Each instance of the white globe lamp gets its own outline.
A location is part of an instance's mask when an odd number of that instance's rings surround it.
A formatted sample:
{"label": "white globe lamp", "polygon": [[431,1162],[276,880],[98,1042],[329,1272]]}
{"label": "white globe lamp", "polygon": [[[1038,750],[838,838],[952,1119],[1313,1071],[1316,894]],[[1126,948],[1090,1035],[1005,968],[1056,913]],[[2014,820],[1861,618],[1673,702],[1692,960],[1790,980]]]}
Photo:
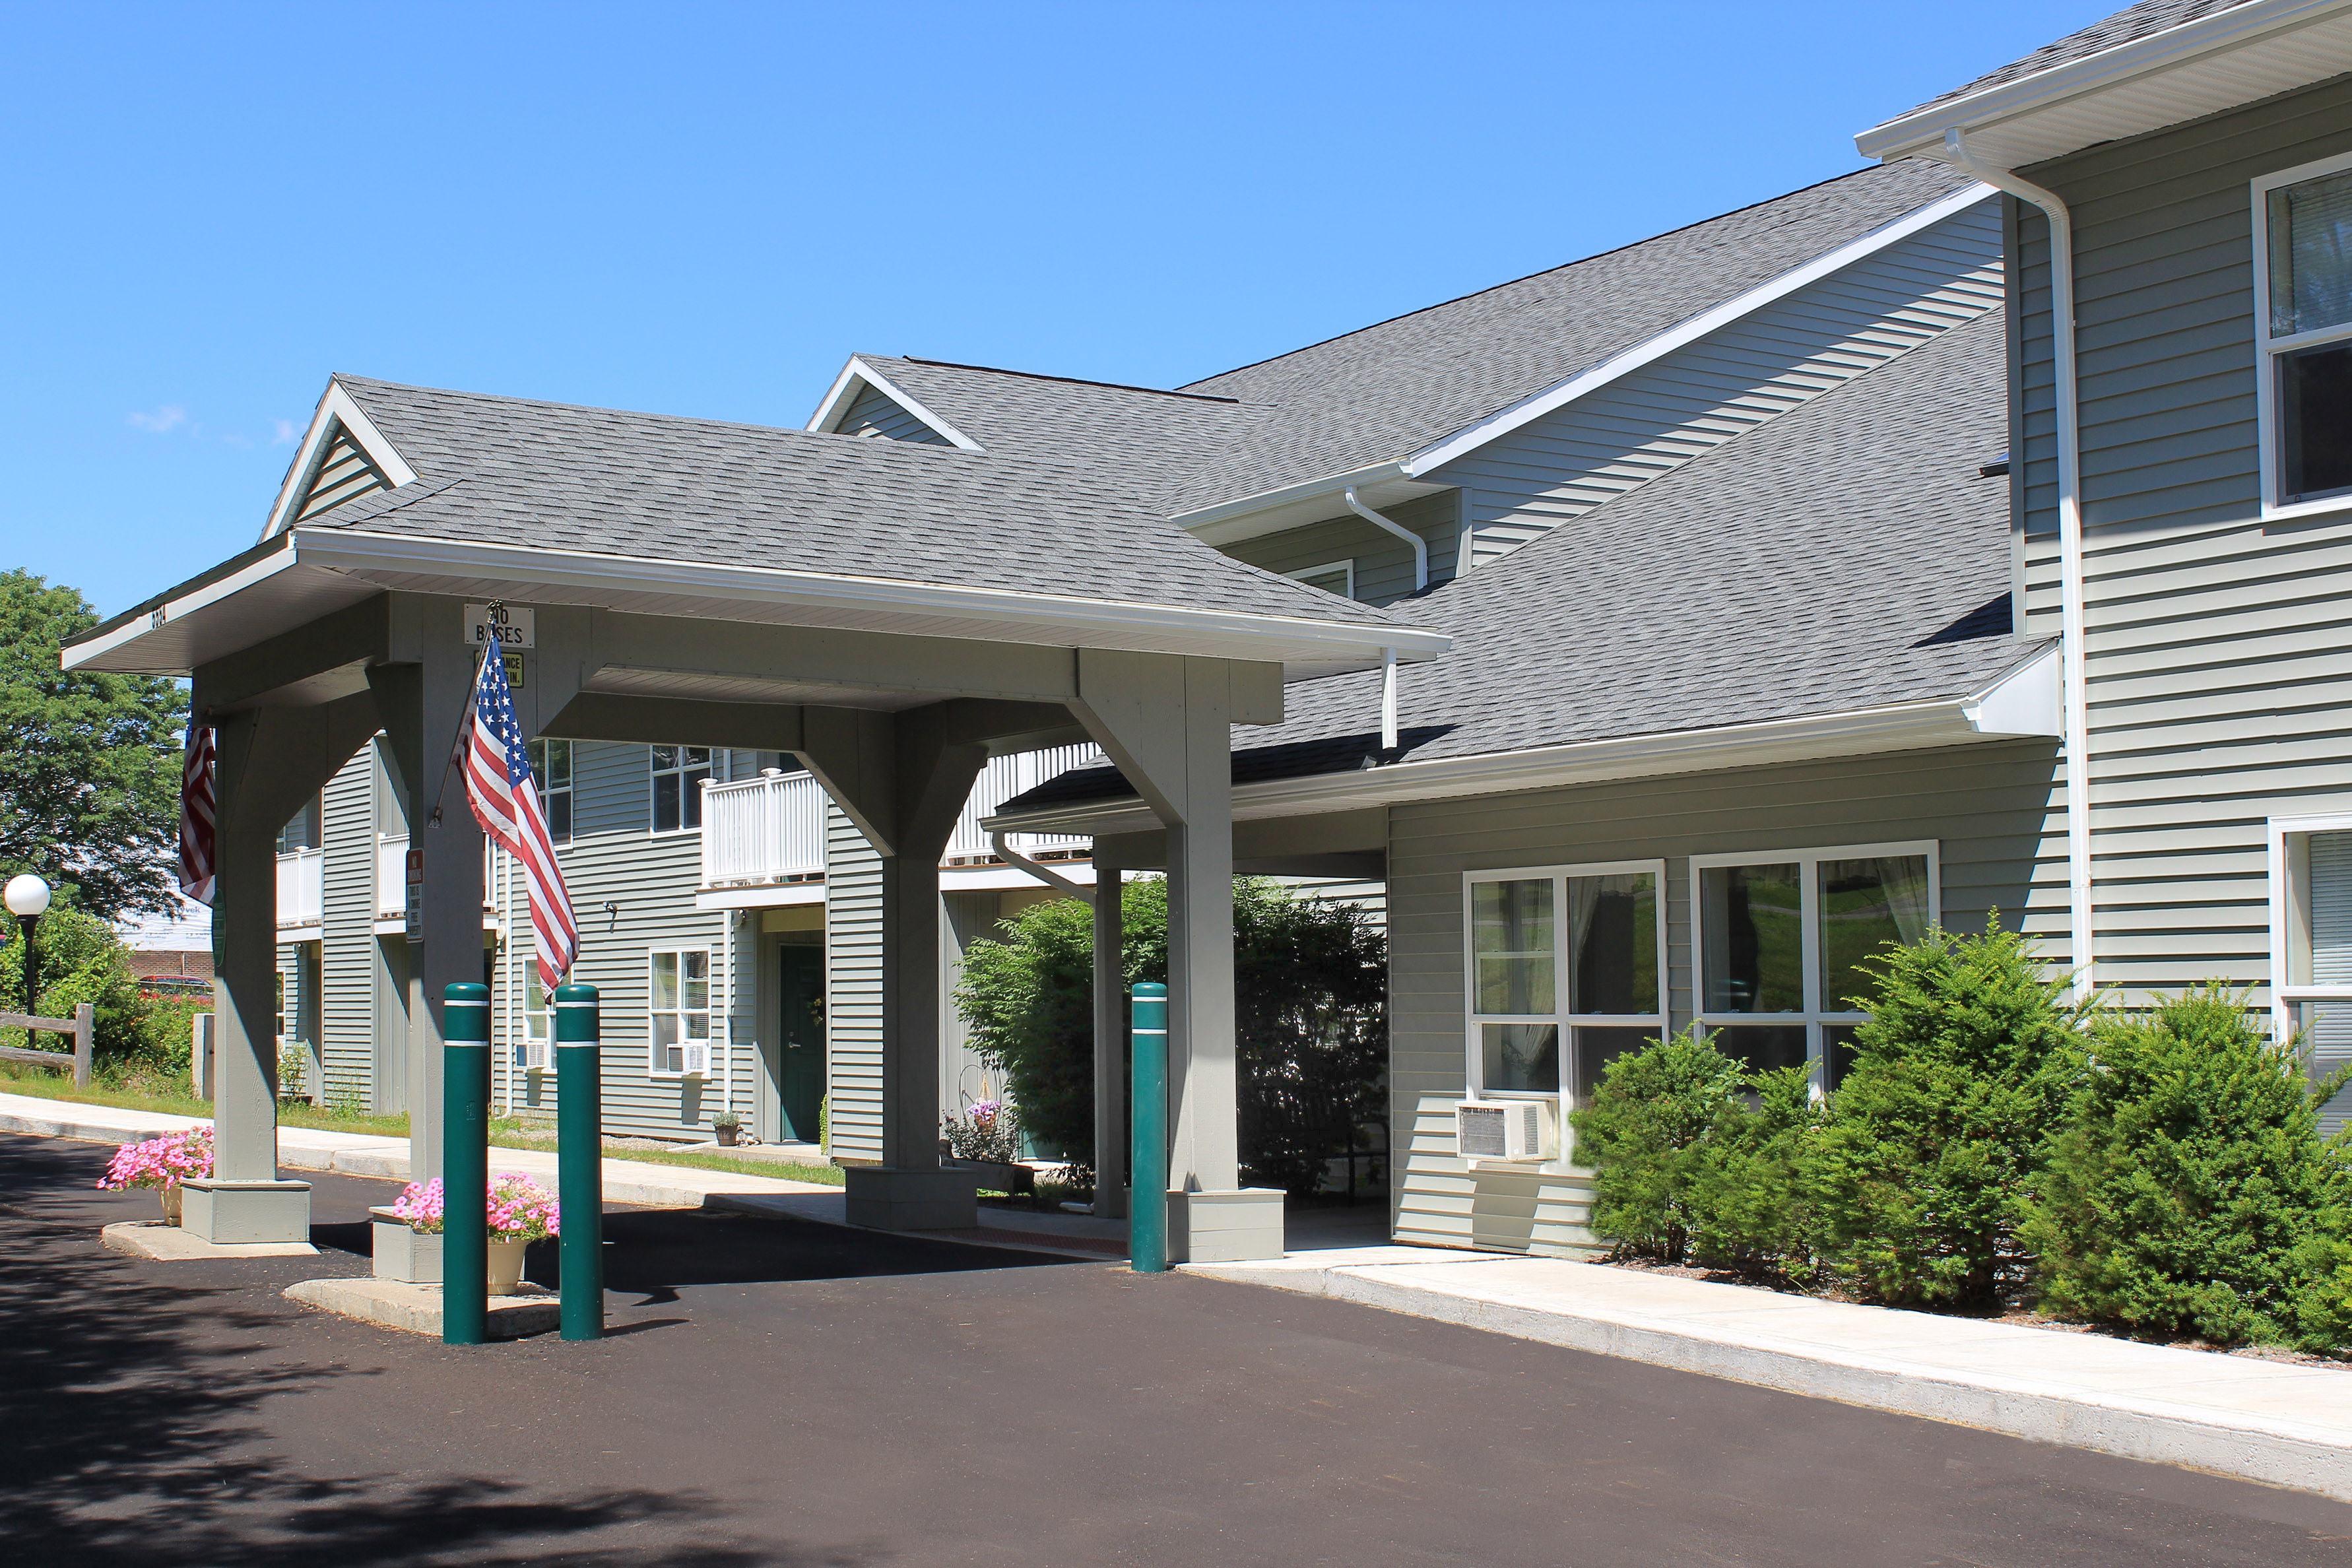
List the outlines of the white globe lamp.
{"label": "white globe lamp", "polygon": [[38,1007],[37,960],[34,943],[35,928],[51,902],[51,888],[42,878],[31,873],[23,873],[10,879],[0,898],[8,911],[17,917],[24,938],[24,1007],[29,1015]]}

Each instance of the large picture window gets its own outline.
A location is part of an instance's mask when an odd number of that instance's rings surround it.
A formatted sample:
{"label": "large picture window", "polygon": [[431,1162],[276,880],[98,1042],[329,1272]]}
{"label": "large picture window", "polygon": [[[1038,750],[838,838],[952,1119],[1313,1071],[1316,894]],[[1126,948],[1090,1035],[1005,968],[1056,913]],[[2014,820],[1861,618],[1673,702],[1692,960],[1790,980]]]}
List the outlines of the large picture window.
{"label": "large picture window", "polygon": [[2352,499],[2352,157],[2338,157],[2267,176],[2253,183],[2260,381],[2258,390],[2265,509],[2319,509]]}
{"label": "large picture window", "polygon": [[1916,942],[1939,921],[1940,888],[1934,844],[1913,843],[1692,858],[1698,1022],[1716,1033],[1717,1047],[1764,1070],[1809,1062],[1825,1063],[1824,1086],[1832,1086],[1850,1050],[1853,1029],[1869,1019],[1860,1004],[1874,984],[1866,963],[1889,942]]}
{"label": "large picture window", "polygon": [[1574,1101],[1588,1094],[1609,1059],[1659,1036],[1665,1026],[1664,862],[1638,861],[1469,874],[1465,881],[1469,1082],[1482,1096],[1565,1095]]}
{"label": "large picture window", "polygon": [[710,956],[707,948],[653,952],[650,955],[650,1035],[648,1071],[663,1077],[707,1073],[711,1036]]}

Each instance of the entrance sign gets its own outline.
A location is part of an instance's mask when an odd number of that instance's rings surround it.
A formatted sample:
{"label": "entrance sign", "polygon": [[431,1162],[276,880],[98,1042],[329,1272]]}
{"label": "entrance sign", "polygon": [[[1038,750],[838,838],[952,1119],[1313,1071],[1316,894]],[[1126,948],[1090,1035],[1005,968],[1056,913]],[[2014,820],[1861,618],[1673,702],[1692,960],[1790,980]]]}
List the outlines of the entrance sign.
{"label": "entrance sign", "polygon": [[464,607],[467,643],[478,647],[496,641],[506,650],[535,647],[535,612],[530,608],[499,605],[494,609],[488,604],[467,604]]}
{"label": "entrance sign", "polygon": [[[526,657],[521,652],[505,651],[500,656],[507,676],[509,688],[518,691],[526,688]],[[481,656],[478,651],[475,661],[475,677],[478,679]]]}

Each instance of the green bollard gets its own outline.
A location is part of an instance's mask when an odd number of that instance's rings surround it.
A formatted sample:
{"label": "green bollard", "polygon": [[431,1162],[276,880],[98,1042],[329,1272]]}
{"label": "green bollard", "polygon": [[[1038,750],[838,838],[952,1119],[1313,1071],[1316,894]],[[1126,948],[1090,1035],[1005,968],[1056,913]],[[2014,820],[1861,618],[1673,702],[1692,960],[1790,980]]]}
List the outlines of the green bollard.
{"label": "green bollard", "polygon": [[446,986],[444,1012],[444,1151],[443,1341],[450,1344],[480,1344],[487,1341],[488,1110],[490,1095],[490,1010],[488,986],[473,983],[452,983]]}
{"label": "green bollard", "polygon": [[1131,1003],[1132,1093],[1130,1173],[1132,1198],[1129,1224],[1131,1268],[1138,1272],[1162,1272],[1168,1268],[1167,1252],[1167,986],[1146,982],[1133,988]]}
{"label": "green bollard", "polygon": [[561,1337],[565,1340],[601,1339],[603,1325],[600,1020],[598,991],[592,985],[573,984],[558,986],[553,993],[555,1048],[558,1075],[559,1195],[561,1216]]}

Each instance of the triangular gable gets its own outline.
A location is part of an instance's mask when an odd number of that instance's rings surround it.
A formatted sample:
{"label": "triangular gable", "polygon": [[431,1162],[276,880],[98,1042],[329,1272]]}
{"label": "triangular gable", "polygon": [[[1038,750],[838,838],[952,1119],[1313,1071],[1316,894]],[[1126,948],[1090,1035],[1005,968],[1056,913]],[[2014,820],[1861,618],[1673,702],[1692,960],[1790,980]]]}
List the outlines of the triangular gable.
{"label": "triangular gable", "polygon": [[331,381],[289,468],[262,537],[267,539],[362,495],[414,482],[418,476],[340,383]]}
{"label": "triangular gable", "polygon": [[860,358],[853,355],[804,428],[814,433],[853,434],[952,446],[979,452],[984,448]]}

